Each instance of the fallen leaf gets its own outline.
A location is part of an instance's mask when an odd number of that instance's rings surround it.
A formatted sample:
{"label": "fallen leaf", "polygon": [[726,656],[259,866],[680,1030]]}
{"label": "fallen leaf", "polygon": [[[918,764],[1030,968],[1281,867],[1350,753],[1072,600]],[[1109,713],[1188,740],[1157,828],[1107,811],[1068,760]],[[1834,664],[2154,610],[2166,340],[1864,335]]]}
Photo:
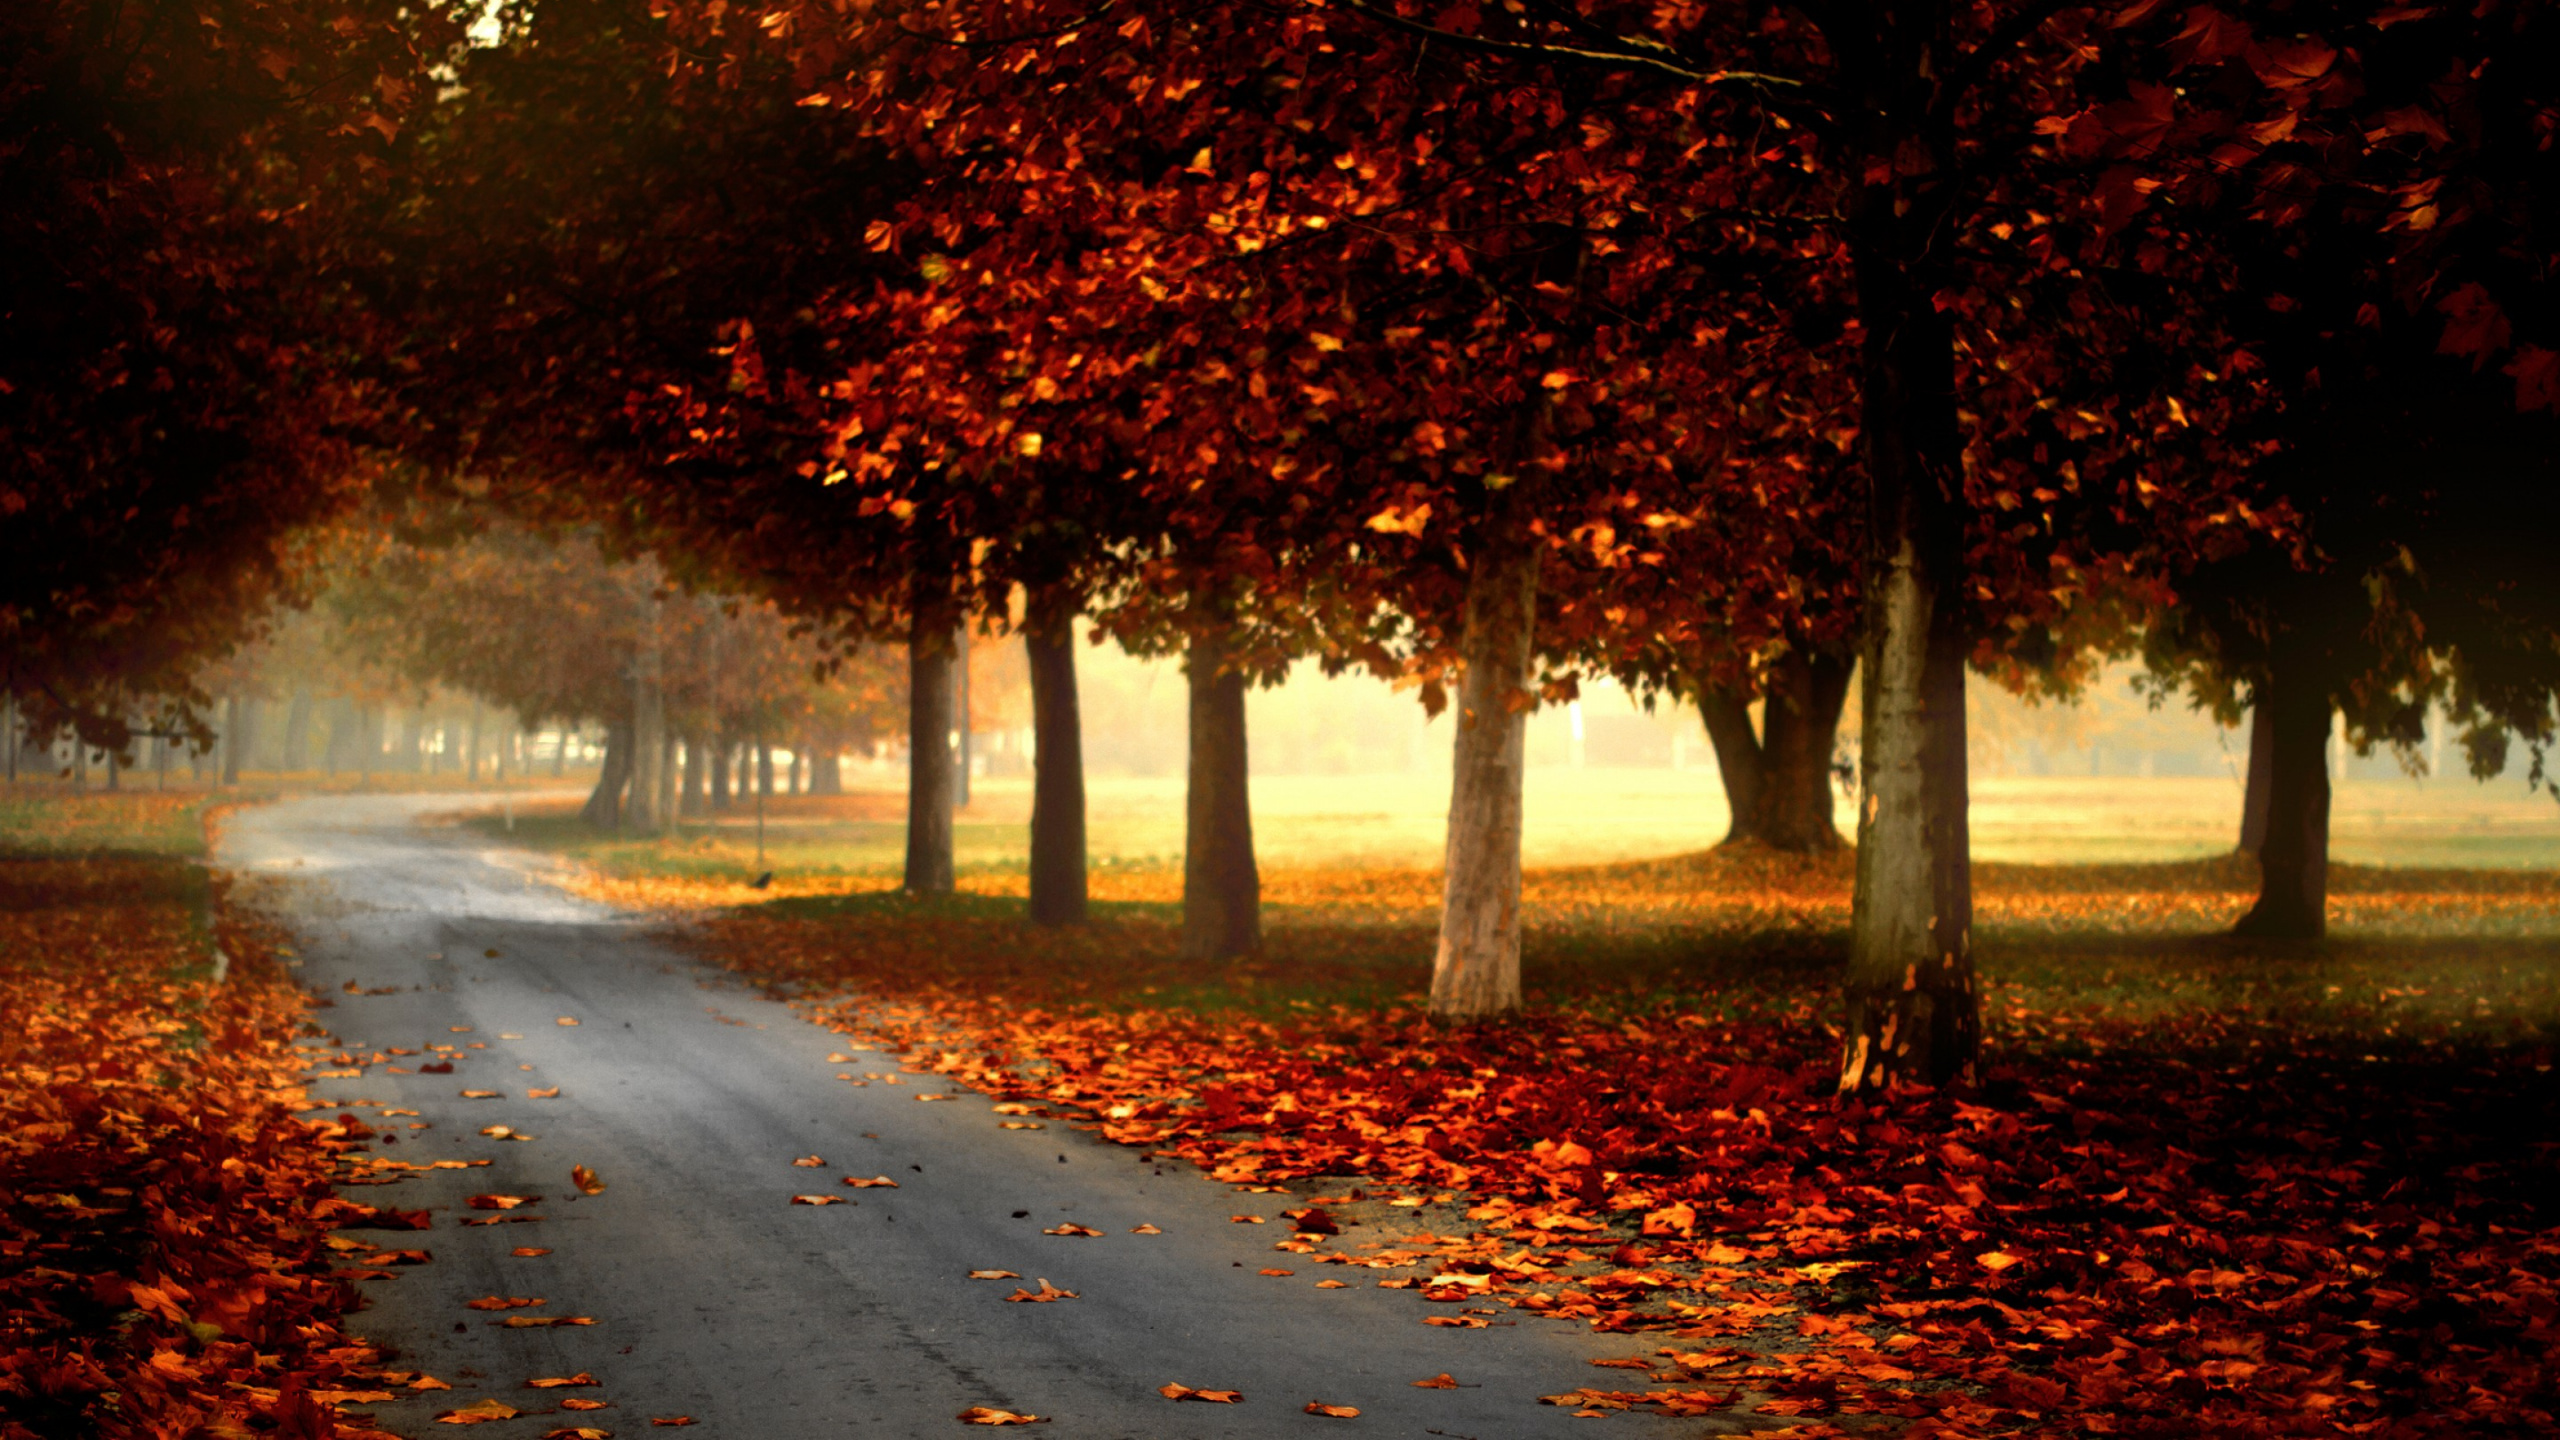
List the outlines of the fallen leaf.
{"label": "fallen leaf", "polygon": [[574,1185],[583,1193],[590,1196],[600,1195],[606,1189],[606,1185],[594,1171],[581,1164],[573,1166],[571,1177]]}
{"label": "fallen leaf", "polygon": [[1458,1383],[1449,1372],[1443,1372],[1428,1379],[1411,1383],[1413,1388],[1446,1389],[1458,1388]]}
{"label": "fallen leaf", "polygon": [[1315,1288],[1327,1289],[1348,1288],[1347,1282],[1338,1280],[1329,1279],[1316,1282]]}
{"label": "fallen leaf", "polygon": [[1334,1405],[1311,1400],[1303,1407],[1305,1413],[1337,1418],[1357,1418],[1362,1412],[1356,1407],[1345,1405]]}
{"label": "fallen leaf", "polygon": [[958,1097],[947,1094],[940,1094],[920,1094],[914,1097],[918,1102],[939,1101],[947,1101]]}
{"label": "fallen leaf", "polygon": [[581,1023],[575,1018],[568,1016],[561,1016],[556,1019],[555,1023],[560,1026],[576,1026]]}
{"label": "fallen leaf", "polygon": [[1231,1223],[1250,1224],[1260,1225],[1266,1223],[1265,1217],[1253,1215],[1231,1215]]}
{"label": "fallen leaf", "polygon": [[538,1202],[542,1197],[499,1194],[482,1194],[467,1197],[466,1203],[469,1208],[484,1210],[511,1210],[521,1205]]}
{"label": "fallen leaf", "polygon": [[521,1413],[513,1407],[494,1398],[485,1398],[470,1405],[438,1414],[434,1418],[436,1422],[457,1425],[468,1425],[515,1418]]}
{"label": "fallen leaf", "polygon": [[1489,1322],[1482,1317],[1466,1316],[1431,1315],[1424,1317],[1423,1323],[1431,1326],[1451,1328],[1486,1328]]}
{"label": "fallen leaf", "polygon": [[831,1052],[825,1063],[834,1064],[845,1064],[854,1063],[852,1056],[839,1052]]}
{"label": "fallen leaf", "polygon": [[[652,1417],[650,1422],[653,1426],[664,1427],[673,1427],[688,1426],[698,1423],[689,1414],[664,1417]],[[576,1023],[572,1021],[564,1023]]]}
{"label": "fallen leaf", "polygon": [[593,1326],[594,1322],[591,1317],[581,1316],[511,1316],[503,1320],[491,1323],[508,1329]]}
{"label": "fallen leaf", "polygon": [[1066,1222],[1056,1227],[1043,1229],[1042,1233],[1046,1235],[1091,1237],[1100,1237],[1104,1232],[1071,1222]]}
{"label": "fallen leaf", "polygon": [[992,1108],[993,1113],[1000,1115],[1017,1116],[1037,1115],[1044,1113],[1037,1107],[1023,1102],[1005,1102],[996,1104]]}
{"label": "fallen leaf", "polygon": [[480,1133],[483,1137],[496,1138],[507,1138],[515,1133],[510,1126],[503,1124],[498,1124],[481,1128]]}
{"label": "fallen leaf", "polygon": [[582,1371],[572,1376],[536,1378],[530,1379],[525,1383],[531,1388],[549,1389],[579,1386],[592,1386],[600,1383],[588,1372]]}
{"label": "fallen leaf", "polygon": [[553,1250],[544,1247],[518,1246],[511,1251],[512,1256],[521,1257],[536,1257],[550,1254]]}
{"label": "fallen leaf", "polygon": [[1018,1287],[1015,1293],[1005,1298],[1008,1303],[1047,1303],[1060,1300],[1079,1298],[1077,1292],[1055,1288],[1045,1277],[1039,1280],[1040,1289],[1036,1293],[1027,1289]]}
{"label": "fallen leaf", "polygon": [[560,1086],[538,1089],[529,1089],[526,1093],[528,1099],[537,1099],[558,1098],[561,1092]]}
{"label": "fallen leaf", "polygon": [[826,1194],[794,1194],[789,1203],[796,1205],[822,1206],[848,1202],[842,1197]]}
{"label": "fallen leaf", "polygon": [[1176,1383],[1168,1383],[1158,1389],[1169,1400],[1181,1401],[1188,1400],[1210,1403],[1231,1404],[1239,1403],[1243,1398],[1240,1391],[1226,1390],[1196,1389]]}
{"label": "fallen leaf", "polygon": [[546,1304],[548,1300],[538,1297],[504,1297],[492,1295],[466,1302],[467,1308],[483,1311],[492,1311],[530,1307]]}
{"label": "fallen leaf", "polygon": [[957,1414],[956,1419],[965,1424],[992,1426],[1023,1425],[1046,1423],[1044,1417],[982,1406],[973,1406]]}
{"label": "fallen leaf", "polygon": [[1287,1277],[1295,1275],[1293,1270],[1277,1268],[1263,1268],[1258,1273],[1263,1276]]}
{"label": "fallen leaf", "polygon": [[1163,1233],[1161,1228],[1151,1223],[1145,1223],[1133,1228],[1130,1233],[1138,1235],[1159,1235]]}
{"label": "fallen leaf", "polygon": [[1977,1263],[1996,1273],[2020,1263],[2020,1257],[1996,1250],[1976,1255]]}
{"label": "fallen leaf", "polygon": [[559,1403],[562,1409],[572,1411],[589,1411],[609,1408],[610,1402],[597,1399],[581,1397],[566,1397]]}
{"label": "fallen leaf", "polygon": [[849,1176],[843,1178],[842,1183],[846,1186],[854,1188],[898,1188],[898,1181],[883,1175],[867,1179]]}
{"label": "fallen leaf", "polygon": [[985,1269],[968,1271],[968,1278],[976,1280],[1020,1279],[1018,1272],[999,1269]]}
{"label": "fallen leaf", "polygon": [[611,1440],[612,1432],[595,1427],[559,1427],[544,1433],[542,1440]]}
{"label": "fallen leaf", "polygon": [[465,1089],[459,1092],[460,1098],[481,1099],[488,1099],[501,1098],[501,1092],[493,1090],[471,1089]]}
{"label": "fallen leaf", "polygon": [[449,1383],[435,1377],[421,1374],[406,1382],[407,1388],[413,1391],[420,1392],[436,1390],[449,1390],[453,1388]]}
{"label": "fallen leaf", "polygon": [[1011,1130],[1045,1130],[1045,1122],[1027,1121],[1013,1121],[1009,1120],[999,1122],[1000,1128]]}
{"label": "fallen leaf", "polygon": [[819,1156],[815,1154],[794,1159],[791,1163],[794,1167],[803,1168],[822,1168],[826,1162]]}

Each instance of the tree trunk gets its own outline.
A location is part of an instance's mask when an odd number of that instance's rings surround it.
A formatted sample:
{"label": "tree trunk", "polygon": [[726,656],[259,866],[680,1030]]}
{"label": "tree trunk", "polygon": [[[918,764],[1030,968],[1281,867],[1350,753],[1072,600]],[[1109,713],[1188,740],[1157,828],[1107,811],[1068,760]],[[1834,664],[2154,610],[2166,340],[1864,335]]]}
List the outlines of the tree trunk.
{"label": "tree trunk", "polygon": [[571,744],[571,726],[564,720],[558,728],[553,761],[552,775],[555,779],[565,777],[566,758]]}
{"label": "tree trunk", "polygon": [[629,774],[629,785],[622,815],[623,827],[637,834],[655,834],[662,828],[656,805],[658,793],[658,765],[664,737],[663,692],[653,683],[643,680],[634,682],[631,737],[626,764]]}
{"label": "tree trunk", "polygon": [[672,729],[662,725],[654,769],[655,791],[655,812],[660,830],[671,832],[680,828],[679,804],[681,797],[678,766],[678,738]]}
{"label": "tree trunk", "polygon": [[786,783],[786,793],[795,794],[806,793],[807,748],[805,739],[793,744]]}
{"label": "tree trunk", "polygon": [[466,782],[475,785],[480,781],[481,748],[484,714],[484,703],[475,698],[472,707],[465,741],[464,768]]}
{"label": "tree trunk", "polygon": [[703,818],[709,814],[709,776],[711,759],[706,742],[698,732],[685,738],[683,745],[683,791],[682,814],[692,818]]}
{"label": "tree trunk", "polygon": [[843,783],[841,752],[830,748],[817,753],[813,758],[810,793],[817,795],[842,795]]}
{"label": "tree trunk", "polygon": [[242,696],[235,692],[224,700],[223,755],[219,784],[232,786],[239,784],[242,759],[247,739],[246,705]]}
{"label": "tree trunk", "polygon": [[755,775],[754,780],[757,796],[768,800],[776,794],[772,745],[759,737],[753,744]]}
{"label": "tree trunk", "polygon": [[301,771],[309,759],[309,737],[314,706],[314,699],[308,687],[296,687],[290,698],[282,741],[281,767],[289,771]]}
{"label": "tree trunk", "polygon": [[582,811],[582,818],[589,827],[601,831],[618,829],[622,813],[624,790],[631,778],[631,755],[633,748],[633,728],[629,717],[620,717],[608,724],[605,753],[598,780]]}
{"label": "tree trunk", "polygon": [[1036,754],[1029,862],[1029,916],[1036,925],[1064,925],[1084,922],[1088,911],[1085,796],[1075,658],[1075,596],[1061,587],[1044,587],[1029,599],[1024,632],[1033,705]]}
{"label": "tree trunk", "polygon": [[1970,944],[1971,913],[1965,712],[1964,525],[1961,447],[1953,390],[1953,337],[1914,261],[1892,248],[1909,240],[1892,214],[1900,189],[1871,181],[1862,189],[1860,222],[1887,232],[1867,235],[1854,253],[1865,342],[1862,358],[1861,435],[1870,489],[1859,832],[1840,1089],[1847,1094],[1915,1082],[1941,1086],[1970,1075],[1979,1047],[1979,1009]]}
{"label": "tree trunk", "polygon": [[956,637],[954,727],[956,731],[957,754],[954,788],[955,806],[966,809],[971,803],[974,777],[974,751],[971,636],[968,624],[962,623]]}
{"label": "tree trunk", "polygon": [[1520,935],[1522,792],[1527,713],[1533,701],[1526,691],[1533,641],[1539,555],[1514,485],[1494,492],[1471,554],[1462,645],[1464,672],[1460,693],[1444,875],[1444,899],[1430,1004],[1436,1019],[1469,1021],[1516,1009],[1520,1003]]}
{"label": "tree trunk", "polygon": [[1730,819],[1724,845],[1755,839],[1763,779],[1762,752],[1742,695],[1723,687],[1700,686],[1697,700],[1717,759],[1720,782],[1728,803]]}
{"label": "tree trunk", "polygon": [[716,812],[731,808],[735,798],[732,745],[723,735],[712,741],[707,759],[710,785],[709,803],[712,810]]}
{"label": "tree trunk", "polygon": [[1841,842],[1834,823],[1831,760],[1851,666],[1835,657],[1790,650],[1770,667],[1763,714],[1762,775],[1754,833],[1765,844],[1785,852],[1808,853],[1836,848]]}
{"label": "tree trunk", "polygon": [[2249,733],[2249,749],[2244,785],[2244,805],[2238,847],[2239,851],[2254,856],[2261,852],[2267,832],[2273,765],[2273,711],[2262,696],[2253,700]]}
{"label": "tree trunk", "polygon": [[1226,667],[1226,632],[1207,628],[1191,637],[1186,664],[1189,698],[1188,772],[1181,956],[1188,959],[1213,960],[1252,954],[1260,950],[1259,879],[1253,842],[1248,765],[1245,676]]}
{"label": "tree trunk", "polygon": [[954,628],[948,573],[921,565],[911,580],[909,655],[910,668],[909,721],[910,755],[907,844],[904,889],[916,895],[945,895],[954,890],[953,827],[954,769],[951,745],[954,691]]}
{"label": "tree trunk", "polygon": [[2331,792],[2326,751],[2331,729],[2331,702],[2316,655],[2279,638],[2262,708],[2270,715],[2268,800],[2265,831],[2260,849],[2261,891],[2255,906],[2235,925],[2235,934],[2261,938],[2318,939],[2325,931],[2327,837]]}

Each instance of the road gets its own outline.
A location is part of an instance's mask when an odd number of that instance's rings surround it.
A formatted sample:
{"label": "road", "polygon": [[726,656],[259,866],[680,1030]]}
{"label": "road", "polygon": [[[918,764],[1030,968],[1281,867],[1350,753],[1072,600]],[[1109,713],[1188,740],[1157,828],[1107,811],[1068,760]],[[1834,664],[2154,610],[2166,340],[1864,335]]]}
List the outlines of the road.
{"label": "road", "polygon": [[[541,861],[466,829],[417,822],[455,797],[347,796],[295,800],[233,814],[217,854],[295,929],[299,975],[334,1003],[317,1015],[333,1036],[307,1053],[372,1062],[313,1088],[398,1139],[373,1147],[382,1159],[490,1161],[346,1192],[367,1203],[433,1212],[429,1233],[356,1232],[434,1259],[361,1284],[371,1301],[351,1328],[455,1387],[372,1407],[382,1427],[411,1436],[451,1433],[431,1416],[490,1396],[533,1413],[470,1432],[502,1439],[584,1424],[632,1436],[656,1417],[692,1416],[703,1437],[943,1436],[976,1433],[954,1417],[973,1405],[1048,1417],[1047,1434],[1077,1437],[1249,1437],[1343,1433],[1504,1440],[1583,1432],[1592,1423],[1536,1401],[1538,1394],[1641,1381],[1587,1361],[1644,1352],[1660,1342],[1534,1319],[1475,1330],[1424,1326],[1425,1303],[1357,1268],[1307,1265],[1272,1249],[1286,1195],[1252,1195],[1067,1128],[1000,1130],[982,1096],[919,1105],[944,1084],[922,1074],[857,1088],[836,1074],[897,1073],[895,1055],[850,1052],[848,1042],[654,939],[639,919],[570,897],[534,875]],[[543,1298],[506,1316],[591,1316],[592,1326],[508,1329],[464,1302],[488,1296]],[[1607,1423],[1618,1434],[1721,1434],[1740,1422],[1617,1414]],[[971,1269],[1006,1269],[1077,1293],[1072,1301],[1009,1303],[1018,1282],[969,1280]],[[495,1225],[465,1226],[472,1194],[540,1195]],[[1241,1404],[1169,1403],[1165,1383],[1243,1392]],[[532,1390],[527,1378],[592,1373],[594,1389]],[[437,1045],[455,1046],[453,1074],[415,1073]],[[569,1183],[572,1165],[591,1166],[607,1187],[586,1197]],[[561,1395],[600,1395],[610,1409],[555,1413]],[[1304,1414],[1309,1400],[1359,1407],[1357,1420]],[[839,1177],[883,1175],[898,1186],[847,1190]],[[855,1204],[792,1205],[796,1193],[841,1194]],[[1095,1238],[1041,1233],[1069,1222],[1103,1232]],[[1446,1371],[1463,1389],[1413,1388]],[[534,1138],[486,1138],[500,1124]]]}

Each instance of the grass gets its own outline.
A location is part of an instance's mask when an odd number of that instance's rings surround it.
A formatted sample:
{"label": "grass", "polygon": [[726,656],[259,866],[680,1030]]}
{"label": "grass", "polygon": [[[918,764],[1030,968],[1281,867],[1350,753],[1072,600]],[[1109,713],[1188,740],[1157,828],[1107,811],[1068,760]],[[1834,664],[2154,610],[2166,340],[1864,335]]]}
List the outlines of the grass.
{"label": "grass", "polygon": [[[697,916],[728,908],[806,944],[863,950],[872,984],[935,983],[1108,1007],[1278,1014],[1343,1005],[1364,1009],[1415,1001],[1427,983],[1439,894],[1436,869],[1381,863],[1383,846],[1358,844],[1362,822],[1321,789],[1262,821],[1267,949],[1253,960],[1203,967],[1176,955],[1180,870],[1144,843],[1165,821],[1146,787],[1128,786],[1098,798],[1091,926],[1038,932],[1020,923],[1024,876],[1009,792],[981,793],[986,819],[961,825],[962,895],[924,903],[894,893],[902,839],[895,793],[777,798],[768,817],[766,863],[778,876],[769,891],[748,890],[753,840],[733,818],[663,842],[594,835],[565,813],[519,815],[514,840],[580,860],[591,894]],[[2065,781],[2002,798],[2009,819],[2067,812],[2101,863],[2029,864],[1988,857],[1976,866],[1977,954],[1994,1043],[2030,1052],[2102,1050],[2162,1024],[2184,1026],[2183,1044],[2315,1043],[2352,1048],[2538,1043],[2560,1034],[2560,882],[2540,869],[2332,867],[2332,936],[2314,945],[2244,944],[2225,933],[2255,891],[2250,863],[2230,856],[2149,860],[2152,837],[2107,833],[2096,820],[2160,809],[2141,787],[2185,783]],[[1524,897],[1524,978],[1533,1002],[1629,1013],[1673,1009],[1828,1017],[1846,947],[1852,867],[1846,853],[1812,859],[1695,848],[1654,860],[1609,857],[1626,837],[1668,829],[1641,809],[1609,839],[1605,821],[1584,822],[1602,863],[1532,863]],[[1384,785],[1368,797],[1388,806],[1405,798]]]}

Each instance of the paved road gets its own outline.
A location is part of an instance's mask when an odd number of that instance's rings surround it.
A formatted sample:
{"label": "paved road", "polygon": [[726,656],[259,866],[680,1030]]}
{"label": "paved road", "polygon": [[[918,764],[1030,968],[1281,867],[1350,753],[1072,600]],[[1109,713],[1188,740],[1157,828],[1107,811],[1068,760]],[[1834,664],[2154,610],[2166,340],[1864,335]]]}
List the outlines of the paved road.
{"label": "paved road", "polygon": [[[931,1076],[855,1088],[838,1071],[896,1073],[894,1055],[826,1061],[848,1043],[651,940],[629,917],[567,897],[528,873],[541,862],[466,830],[414,823],[451,797],[308,798],[235,814],[220,855],[235,872],[261,877],[298,932],[301,976],[334,1000],[325,1055],[460,1046],[452,1075],[396,1074],[426,1057],[394,1057],[314,1087],[374,1123],[408,1127],[373,1153],[414,1163],[458,1157],[493,1162],[347,1192],[370,1203],[433,1211],[429,1234],[361,1233],[390,1245],[430,1248],[434,1261],[364,1285],[372,1304],[354,1328],[456,1388],[376,1407],[384,1427],[415,1436],[450,1433],[429,1417],[488,1395],[539,1412],[568,1392],[525,1389],[526,1378],[592,1372],[611,1409],[525,1417],[469,1432],[499,1440],[582,1423],[633,1436],[653,1417],[692,1415],[704,1437],[958,1436],[963,1407],[988,1406],[1051,1417],[1046,1434],[1079,1437],[1233,1437],[1342,1433],[1508,1440],[1588,1429],[1536,1395],[1632,1378],[1585,1362],[1658,1344],[1544,1321],[1474,1331],[1423,1326],[1441,1308],[1371,1284],[1377,1271],[1299,1264],[1293,1278],[1261,1277],[1282,1230],[1230,1223],[1232,1213],[1276,1213],[1287,1197],[1248,1194],[1070,1130],[1002,1131],[978,1097],[919,1105]],[[593,1326],[507,1329],[463,1302],[489,1295],[543,1297],[546,1305],[507,1314],[591,1316]],[[539,1194],[538,1222],[464,1226],[473,1193]],[[1006,1303],[1013,1282],[970,1282],[967,1271],[992,1267],[1079,1292],[1072,1302]],[[1611,1434],[1717,1433],[1730,1423],[1617,1414]],[[1244,1392],[1234,1407],[1163,1400],[1165,1382]],[[568,1184],[572,1164],[592,1166],[609,1188],[590,1199]],[[1356,1421],[1303,1414],[1309,1399],[1360,1407]],[[847,1194],[859,1203],[809,1208],[788,1201],[803,1192]],[[1445,1371],[1474,1388],[1421,1391],[1410,1382]],[[883,1175],[899,1188],[845,1189],[838,1177]],[[1042,1235],[1069,1220],[1104,1232],[1100,1239]],[[534,1135],[524,1143],[481,1136],[499,1123]]]}

